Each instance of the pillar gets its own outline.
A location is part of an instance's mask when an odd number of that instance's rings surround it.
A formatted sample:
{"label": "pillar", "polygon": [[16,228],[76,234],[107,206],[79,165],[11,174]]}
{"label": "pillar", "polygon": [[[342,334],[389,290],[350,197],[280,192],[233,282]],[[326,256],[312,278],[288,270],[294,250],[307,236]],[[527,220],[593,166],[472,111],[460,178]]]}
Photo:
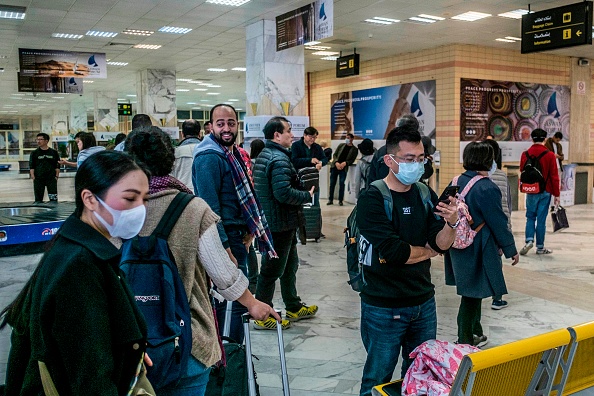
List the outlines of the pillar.
{"label": "pillar", "polygon": [[137,93],[137,113],[141,113],[149,115],[154,125],[162,127],[177,127],[176,87],[176,72],[173,70],[164,70],[148,69],[137,72],[137,81],[136,85]]}
{"label": "pillar", "polygon": [[70,111],[69,126],[70,134],[75,134],[80,131],[87,131],[87,109],[85,104],[82,100],[80,101],[76,100],[70,103]]}
{"label": "pillar", "polygon": [[94,92],[94,128],[96,132],[115,132],[119,130],[117,92]]}

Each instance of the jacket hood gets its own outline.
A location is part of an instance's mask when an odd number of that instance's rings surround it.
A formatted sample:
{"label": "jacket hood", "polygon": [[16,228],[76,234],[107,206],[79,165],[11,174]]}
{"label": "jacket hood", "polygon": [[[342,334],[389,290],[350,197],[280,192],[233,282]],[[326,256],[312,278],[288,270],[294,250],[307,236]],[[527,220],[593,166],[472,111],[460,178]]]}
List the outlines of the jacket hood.
{"label": "jacket hood", "polygon": [[225,155],[222,149],[214,140],[214,135],[211,133],[203,139],[203,141],[196,146],[193,153],[194,157],[199,154],[203,153],[207,151],[215,151],[221,155]]}

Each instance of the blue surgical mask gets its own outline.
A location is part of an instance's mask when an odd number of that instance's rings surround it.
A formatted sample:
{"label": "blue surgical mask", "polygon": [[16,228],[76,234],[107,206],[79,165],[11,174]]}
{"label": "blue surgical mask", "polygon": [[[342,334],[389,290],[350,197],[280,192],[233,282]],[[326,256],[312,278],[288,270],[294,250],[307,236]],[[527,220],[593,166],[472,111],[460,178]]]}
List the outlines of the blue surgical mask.
{"label": "blue surgical mask", "polygon": [[392,173],[402,184],[407,185],[411,185],[419,181],[424,172],[424,166],[423,162],[417,162],[407,163],[403,162],[399,163],[395,160],[394,156],[390,154],[390,156],[394,162],[396,162],[399,166],[399,172],[397,173],[390,169]]}
{"label": "blue surgical mask", "polygon": [[488,176],[491,177],[497,169],[497,165],[495,161],[493,161],[491,169],[488,172]]}
{"label": "blue surgical mask", "polygon": [[347,145],[351,143],[351,141],[348,137],[347,139],[346,137],[345,142]]}

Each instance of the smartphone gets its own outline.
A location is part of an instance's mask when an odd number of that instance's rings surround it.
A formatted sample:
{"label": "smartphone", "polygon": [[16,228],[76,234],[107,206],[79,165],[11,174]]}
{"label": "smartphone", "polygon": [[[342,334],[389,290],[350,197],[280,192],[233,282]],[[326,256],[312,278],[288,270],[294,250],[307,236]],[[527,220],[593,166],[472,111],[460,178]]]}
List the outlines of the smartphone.
{"label": "smartphone", "polygon": [[[438,202],[443,202],[447,204],[449,204],[449,197],[455,197],[459,190],[459,186],[452,186],[452,185],[446,187],[441,194],[438,200]],[[438,212],[437,205],[434,208],[434,212]]]}

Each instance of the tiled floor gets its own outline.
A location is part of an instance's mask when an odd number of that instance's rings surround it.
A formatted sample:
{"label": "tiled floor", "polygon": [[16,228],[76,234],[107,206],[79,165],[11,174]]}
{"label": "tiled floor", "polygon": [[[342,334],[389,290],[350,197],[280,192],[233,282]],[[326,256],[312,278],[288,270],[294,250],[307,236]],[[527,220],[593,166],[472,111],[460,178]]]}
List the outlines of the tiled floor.
{"label": "tiled floor", "polygon": [[[345,251],[343,247],[342,228],[352,205],[327,207],[322,200],[325,239],[318,243],[310,242],[305,246],[299,246],[301,265],[298,274],[298,290],[304,302],[321,306],[318,317],[297,323],[285,333],[285,346],[292,396],[327,396],[334,394],[358,394],[365,353],[359,336],[359,297],[346,283]],[[571,325],[594,320],[594,244],[594,205],[582,205],[567,208],[571,228],[558,234],[547,233],[546,245],[555,251],[552,255],[538,256],[532,251],[521,259],[517,267],[505,266],[505,274],[510,294],[506,297],[510,307],[500,311],[490,310],[490,301],[484,299],[482,324],[489,339],[489,347]],[[281,381],[275,332],[252,330],[254,354],[260,358],[255,363],[262,396],[279,396]],[[438,311],[438,338],[453,341],[456,337],[456,317],[459,301],[454,289],[444,285],[443,260],[437,257],[432,268],[433,281],[436,286]],[[8,303],[19,290],[38,260],[38,256],[21,256],[0,259],[0,307]],[[30,181],[25,178],[7,182],[7,177],[0,176],[0,202],[21,201],[33,201]],[[9,332],[5,330],[0,335],[0,378],[4,377],[5,367],[9,346]],[[513,213],[514,232],[518,248],[523,245],[524,212]],[[72,178],[60,179],[60,199],[72,199]],[[278,298],[274,303],[281,308],[283,303]]]}

